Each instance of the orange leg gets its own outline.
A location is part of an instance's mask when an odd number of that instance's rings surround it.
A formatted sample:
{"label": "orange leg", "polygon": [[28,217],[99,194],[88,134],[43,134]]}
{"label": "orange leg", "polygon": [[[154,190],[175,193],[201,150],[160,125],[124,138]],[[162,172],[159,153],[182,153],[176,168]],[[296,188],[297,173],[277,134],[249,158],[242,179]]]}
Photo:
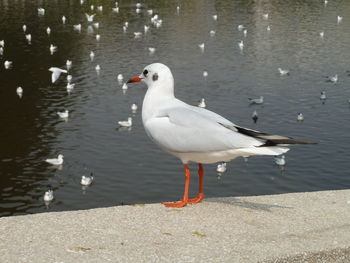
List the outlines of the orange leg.
{"label": "orange leg", "polygon": [[199,190],[198,197],[196,198],[190,199],[189,198],[188,203],[199,203],[204,197],[203,184],[204,174],[204,170],[202,164],[199,163],[198,165],[199,169],[198,168],[199,182]]}
{"label": "orange leg", "polygon": [[188,195],[189,191],[190,177],[190,170],[187,164],[184,165],[185,173],[185,180],[184,197],[180,201],[172,203],[162,203],[167,207],[177,207],[177,208],[185,206],[188,204]]}

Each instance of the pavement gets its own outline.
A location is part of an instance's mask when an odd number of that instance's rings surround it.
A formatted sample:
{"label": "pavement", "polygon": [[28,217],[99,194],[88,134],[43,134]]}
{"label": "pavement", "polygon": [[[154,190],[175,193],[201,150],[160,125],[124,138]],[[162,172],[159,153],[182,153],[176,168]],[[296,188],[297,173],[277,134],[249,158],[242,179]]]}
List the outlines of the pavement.
{"label": "pavement", "polygon": [[0,218],[0,262],[40,263],[103,262],[253,262],[269,263],[300,262],[350,262],[350,190],[327,191],[244,197],[234,197],[205,199],[202,203],[181,208],[166,208],[160,204],[141,204],[77,211],[43,213],[31,215],[7,217]]}

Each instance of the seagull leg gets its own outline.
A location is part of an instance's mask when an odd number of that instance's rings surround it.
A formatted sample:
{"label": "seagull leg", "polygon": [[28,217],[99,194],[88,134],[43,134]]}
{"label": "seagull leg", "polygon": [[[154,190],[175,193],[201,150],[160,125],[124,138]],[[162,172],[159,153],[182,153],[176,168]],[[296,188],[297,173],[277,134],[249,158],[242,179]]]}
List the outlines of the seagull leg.
{"label": "seagull leg", "polygon": [[200,163],[198,164],[199,170],[198,168],[199,182],[199,190],[198,197],[196,198],[190,199],[189,198],[188,203],[199,203],[204,197],[203,185],[204,173],[203,165]]}
{"label": "seagull leg", "polygon": [[190,170],[187,164],[184,165],[185,173],[185,180],[184,197],[180,201],[172,203],[162,203],[167,207],[175,207],[179,208],[187,205],[188,203],[189,183],[190,185]]}

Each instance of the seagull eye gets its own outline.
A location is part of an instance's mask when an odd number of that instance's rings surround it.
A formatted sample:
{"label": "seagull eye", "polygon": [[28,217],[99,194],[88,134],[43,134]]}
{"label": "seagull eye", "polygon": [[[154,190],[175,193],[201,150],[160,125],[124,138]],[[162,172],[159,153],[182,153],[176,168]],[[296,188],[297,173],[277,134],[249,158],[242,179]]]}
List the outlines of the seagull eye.
{"label": "seagull eye", "polygon": [[144,76],[147,77],[148,71],[149,70],[144,70],[143,73]]}

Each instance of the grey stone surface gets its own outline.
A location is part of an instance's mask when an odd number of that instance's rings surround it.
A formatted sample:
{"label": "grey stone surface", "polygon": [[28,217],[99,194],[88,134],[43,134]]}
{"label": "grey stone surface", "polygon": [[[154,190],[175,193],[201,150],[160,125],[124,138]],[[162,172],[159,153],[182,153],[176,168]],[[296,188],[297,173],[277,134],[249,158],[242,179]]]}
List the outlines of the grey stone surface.
{"label": "grey stone surface", "polygon": [[[0,262],[46,262],[175,262],[346,262],[349,258],[350,236],[350,190],[341,190],[264,196],[238,197],[207,199],[200,204],[188,206],[180,209],[166,208],[159,204],[124,206],[77,211],[44,213],[40,214],[0,218]],[[323,261],[311,261],[321,257]]]}

